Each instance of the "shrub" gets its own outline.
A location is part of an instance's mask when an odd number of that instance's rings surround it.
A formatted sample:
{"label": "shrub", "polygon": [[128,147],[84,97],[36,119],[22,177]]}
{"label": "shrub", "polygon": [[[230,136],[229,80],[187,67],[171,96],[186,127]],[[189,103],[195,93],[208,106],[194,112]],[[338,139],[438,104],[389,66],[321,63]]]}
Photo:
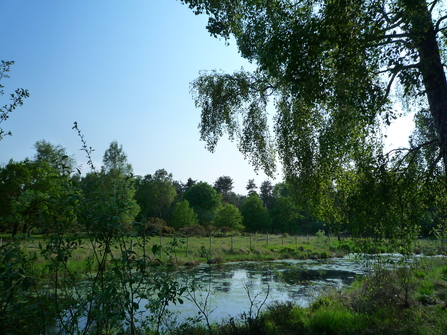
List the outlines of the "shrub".
{"label": "shrub", "polygon": [[354,331],[362,329],[363,327],[360,317],[354,314],[349,311],[341,309],[325,309],[320,309],[311,314],[308,319],[307,324],[313,334],[349,334],[354,333]]}
{"label": "shrub", "polygon": [[157,235],[160,234],[173,234],[175,231],[175,229],[171,227],[167,226],[166,222],[163,220],[159,218],[152,218],[154,217],[148,219],[148,221],[144,224],[145,234]]}
{"label": "shrub", "polygon": [[261,317],[262,322],[264,323],[270,334],[305,334],[304,329],[304,309],[299,307],[289,302],[284,303],[276,302],[267,307],[267,311]]}
{"label": "shrub", "polygon": [[178,232],[180,234],[184,236],[199,236],[201,237],[206,235],[206,228],[201,225],[189,225],[191,226],[186,226],[179,229]]}

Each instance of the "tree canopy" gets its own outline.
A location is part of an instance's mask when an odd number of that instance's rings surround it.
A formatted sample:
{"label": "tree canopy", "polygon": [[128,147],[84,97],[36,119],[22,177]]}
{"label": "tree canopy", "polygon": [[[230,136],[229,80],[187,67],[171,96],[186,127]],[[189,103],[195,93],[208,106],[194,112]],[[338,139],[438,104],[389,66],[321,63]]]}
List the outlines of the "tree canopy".
{"label": "tree canopy", "polygon": [[136,191],[135,198],[140,206],[140,210],[139,218],[144,221],[150,217],[159,217],[163,219],[167,219],[167,214],[168,210],[175,198],[177,194],[175,187],[173,184],[172,175],[163,169],[158,169],[153,176],[149,174],[141,178],[136,178]]}
{"label": "tree canopy", "polygon": [[259,197],[256,192],[252,192],[245,201],[241,209],[241,213],[243,217],[243,224],[248,231],[252,232],[261,231],[265,232],[270,230],[270,219],[268,211],[266,207],[265,208],[262,201]]}
{"label": "tree canopy", "polygon": [[205,182],[199,182],[187,190],[184,194],[184,198],[188,201],[190,205],[198,215],[199,222],[204,225],[208,225],[214,220],[214,216],[221,203],[221,197],[212,186]]}
{"label": "tree canopy", "polygon": [[229,228],[234,231],[240,231],[244,229],[244,226],[242,225],[243,217],[237,207],[229,203],[225,203],[218,211],[216,215],[214,223],[216,227],[225,227]]}
{"label": "tree canopy", "polygon": [[[220,137],[226,132],[231,139],[236,139],[240,150],[257,169],[261,168],[271,176],[275,167],[275,151],[279,156],[286,178],[294,184],[302,197],[320,207],[329,201],[346,170],[357,171],[361,176],[368,172],[380,176],[380,169],[392,170],[398,174],[389,180],[397,183],[400,173],[411,173],[415,182],[427,184],[427,179],[445,180],[447,159],[447,83],[444,70],[445,58],[445,36],[447,13],[443,1],[407,0],[378,0],[304,1],[282,0],[263,1],[255,0],[223,1],[203,0],[181,0],[197,14],[209,15],[207,28],[211,35],[227,39],[234,37],[241,55],[256,66],[256,70],[250,73],[242,69],[231,74],[216,71],[204,72],[192,84],[192,93],[197,107],[201,109],[200,136],[206,143],[209,150],[213,151]],[[400,148],[384,155],[382,129],[400,116],[401,112],[396,110],[395,102],[401,102],[405,112],[419,112],[418,134],[407,149]],[[271,100],[276,110],[274,117],[269,119],[267,107]],[[420,153],[426,155],[421,164]],[[417,169],[409,168],[413,163]]]}
{"label": "tree canopy", "polygon": [[216,191],[225,195],[229,193],[233,188],[233,180],[231,177],[227,176],[221,176],[216,180],[214,184],[214,189],[215,187]]}
{"label": "tree canopy", "polygon": [[181,228],[185,226],[189,226],[198,224],[197,214],[194,211],[189,205],[189,203],[186,199],[176,203],[176,204],[171,216],[170,221],[170,225],[176,229]]}
{"label": "tree canopy", "polygon": [[70,174],[73,170],[76,164],[76,161],[73,155],[69,156],[66,149],[59,144],[55,145],[45,140],[39,140],[33,146],[36,151],[33,159],[37,162],[41,162],[45,161],[53,167],[57,169],[62,173],[66,173]]}
{"label": "tree canopy", "polygon": [[111,141],[109,148],[105,152],[103,158],[103,162],[104,166],[103,167],[106,173],[119,174],[128,176],[133,172],[132,165],[128,162],[127,158],[127,154],[123,151],[123,146],[118,144],[117,141]]}

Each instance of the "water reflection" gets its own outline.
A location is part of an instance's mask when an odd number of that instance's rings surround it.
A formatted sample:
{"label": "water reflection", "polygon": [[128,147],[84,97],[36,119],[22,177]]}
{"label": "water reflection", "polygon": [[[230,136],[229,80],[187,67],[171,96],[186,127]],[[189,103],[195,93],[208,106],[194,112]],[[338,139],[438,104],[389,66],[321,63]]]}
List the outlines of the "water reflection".
{"label": "water reflection", "polygon": [[[330,259],[324,261],[310,260],[303,261],[293,260],[288,260],[269,262],[252,262],[230,263],[219,265],[203,265],[198,268],[186,271],[185,276],[196,283],[202,283],[204,288],[210,289],[212,293],[207,302],[213,311],[210,315],[210,319],[217,322],[224,318],[235,317],[250,309],[250,300],[260,304],[265,298],[267,304],[276,301],[283,302],[290,301],[303,306],[307,306],[325,289],[329,287],[340,288],[353,282],[356,276],[364,273],[364,269],[361,264],[350,258],[346,258]],[[179,311],[179,322],[198,313],[193,302],[185,300],[185,304],[170,307],[172,311]]]}

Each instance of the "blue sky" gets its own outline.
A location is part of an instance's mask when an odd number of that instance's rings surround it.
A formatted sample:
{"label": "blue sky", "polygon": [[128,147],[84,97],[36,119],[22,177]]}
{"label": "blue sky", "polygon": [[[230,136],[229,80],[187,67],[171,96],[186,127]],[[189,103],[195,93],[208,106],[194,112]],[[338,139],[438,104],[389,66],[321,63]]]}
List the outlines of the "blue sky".
{"label": "blue sky", "polygon": [[[173,174],[174,179],[185,182],[189,177],[212,184],[220,176],[227,175],[233,178],[236,192],[244,195],[246,182],[253,177],[259,186],[267,177],[261,172],[258,176],[238,151],[235,144],[225,140],[218,144],[215,154],[208,153],[199,139],[198,127],[200,111],[195,108],[189,90],[189,83],[199,76],[199,71],[216,69],[231,72],[241,68],[252,69],[251,65],[240,57],[233,42],[227,47],[224,42],[210,37],[205,28],[206,16],[196,16],[177,0],[41,0],[2,0],[0,4],[1,60],[15,60],[8,79],[1,80],[7,94],[20,87],[30,90],[30,98],[2,124],[3,129],[14,133],[0,142],[0,163],[7,163],[11,158],[18,161],[34,155],[33,143],[42,139],[64,146],[83,166],[84,173],[88,170],[86,159],[80,149],[81,143],[72,127],[74,120],[78,123],[89,145],[95,149],[93,158],[99,168],[103,154],[113,139],[122,145],[137,175],[151,174],[162,168]],[[3,106],[7,101],[6,95],[0,99]],[[282,181],[280,177],[273,182]]]}
{"label": "blue sky", "polygon": [[[71,127],[76,120],[89,145],[95,148],[94,159],[100,167],[103,154],[113,139],[122,145],[136,174],[148,174],[162,168],[173,174],[174,179],[185,182],[189,177],[213,183],[219,176],[226,175],[233,177],[236,192],[245,194],[245,184],[253,177],[259,185],[267,177],[261,173],[257,176],[233,144],[226,140],[219,144],[214,154],[209,153],[199,139],[198,127],[200,111],[195,108],[189,90],[189,83],[197,77],[200,70],[221,69],[228,72],[252,66],[239,56],[236,47],[210,37],[205,28],[206,16],[196,16],[177,0],[101,0],[95,1],[15,0],[0,2],[1,60],[15,60],[9,78],[2,81],[7,94],[20,86],[31,92],[23,107],[16,110],[2,126],[7,131],[12,130],[13,136],[0,141],[0,163],[7,163],[9,159],[20,160],[34,155],[33,144],[41,139],[66,147],[87,170],[86,159],[80,150],[81,142]],[[4,105],[7,100],[6,95],[0,101]]]}

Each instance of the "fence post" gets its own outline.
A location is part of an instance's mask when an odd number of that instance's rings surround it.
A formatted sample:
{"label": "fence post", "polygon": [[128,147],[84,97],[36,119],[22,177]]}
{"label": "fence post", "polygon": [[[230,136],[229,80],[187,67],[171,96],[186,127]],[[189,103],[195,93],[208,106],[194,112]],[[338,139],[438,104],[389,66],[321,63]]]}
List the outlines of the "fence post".
{"label": "fence post", "polygon": [[297,245],[298,244],[297,239],[297,235],[295,235],[295,245]]}
{"label": "fence post", "polygon": [[188,250],[189,242],[189,238],[187,235],[186,240],[186,257],[188,257]]}
{"label": "fence post", "polygon": [[234,233],[232,233],[231,236],[231,251],[233,251],[234,239],[233,241],[234,235]]}
{"label": "fence post", "polygon": [[282,241],[282,245],[284,245],[284,235],[283,233],[281,237]]}
{"label": "fence post", "polygon": [[160,260],[162,260],[162,237],[161,232],[159,236],[160,246]]}
{"label": "fence post", "polygon": [[269,235],[267,230],[267,248],[269,245]]}
{"label": "fence post", "polygon": [[210,231],[210,243],[209,241],[210,245],[210,257],[212,254],[212,234]]}
{"label": "fence post", "polygon": [[129,246],[129,250],[132,251],[133,251],[133,241],[134,240],[130,239]]}
{"label": "fence post", "polygon": [[250,251],[252,248],[252,233],[250,233]]}

